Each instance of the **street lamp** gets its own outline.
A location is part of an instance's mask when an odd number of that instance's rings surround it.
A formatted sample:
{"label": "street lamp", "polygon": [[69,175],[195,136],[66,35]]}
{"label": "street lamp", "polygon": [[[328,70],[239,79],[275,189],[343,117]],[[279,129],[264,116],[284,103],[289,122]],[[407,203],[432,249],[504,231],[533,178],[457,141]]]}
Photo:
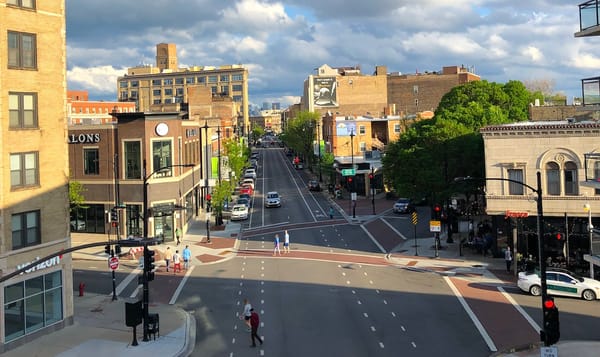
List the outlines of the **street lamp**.
{"label": "street lamp", "polygon": [[216,130],[218,142],[218,164],[217,171],[218,181],[220,185],[221,183],[221,153],[220,138],[221,130],[219,125]]}
{"label": "street lamp", "polygon": [[355,211],[355,207],[356,205],[354,201],[352,200],[354,191],[354,179],[353,179],[355,175],[354,166],[354,156],[353,143],[353,139],[355,135],[354,131],[353,129],[350,133],[351,149],[350,147],[351,153],[351,166],[353,175],[352,176],[351,187],[349,187],[350,191],[350,200],[352,210],[353,218],[356,218]]}
{"label": "street lamp", "polygon": [[316,121],[317,131],[317,137],[318,153],[318,157],[319,175],[319,182],[322,182],[321,154],[320,137],[320,125],[318,120]]}
{"label": "street lamp", "polygon": [[[593,234],[592,213],[591,206],[589,203],[585,203],[587,204],[584,204],[584,211],[588,212],[588,221],[589,243],[589,252],[590,258],[593,254],[593,243],[592,245],[593,238]],[[594,279],[594,265],[591,259],[590,260],[590,278]]]}
{"label": "street lamp", "polygon": [[[212,142],[209,140],[208,135],[208,130],[209,128],[207,120],[205,120],[205,125],[201,128],[204,128],[205,132],[206,143],[205,146],[205,160],[204,164],[205,168],[204,179],[204,184],[205,192],[202,192],[201,198],[203,205],[203,209],[204,207],[204,202],[206,194],[208,194],[209,170],[209,151],[213,151],[212,150]],[[210,150],[208,148],[210,144]]]}
{"label": "street lamp", "polygon": [[[472,180],[495,181],[505,181],[515,183],[527,188],[537,194],[537,220],[538,242],[538,250],[540,270],[541,289],[542,311],[545,312],[544,303],[548,300],[547,287],[546,261],[545,254],[544,227],[542,223],[543,217],[542,191],[541,180],[541,174],[538,170],[537,175],[537,189],[520,181],[506,178],[484,178],[464,177],[460,177],[453,179],[456,182]],[[542,329],[540,332],[540,336],[545,345],[548,346],[552,343],[548,343],[547,323],[548,323],[546,314],[543,313],[542,318]]]}

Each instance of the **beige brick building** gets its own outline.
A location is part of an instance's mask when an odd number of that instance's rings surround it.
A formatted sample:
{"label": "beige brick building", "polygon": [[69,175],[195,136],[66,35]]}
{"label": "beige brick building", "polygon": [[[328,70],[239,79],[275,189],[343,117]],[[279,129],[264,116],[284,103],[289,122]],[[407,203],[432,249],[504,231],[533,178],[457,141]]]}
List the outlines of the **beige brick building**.
{"label": "beige brick building", "polygon": [[235,105],[235,126],[245,133],[249,129],[248,92],[248,70],[241,65],[203,66],[179,67],[175,44],[160,43],[156,47],[156,66],[150,65],[145,65],[129,68],[127,74],[117,78],[118,101],[131,101],[136,103],[138,111],[161,110],[165,105],[174,104],[181,104],[183,109],[189,102],[190,89],[196,87],[208,88],[212,97],[221,97],[224,101],[228,100]]}
{"label": "beige brick building", "polygon": [[[0,121],[3,125],[0,131],[0,260],[0,270],[3,277],[36,262],[34,267],[1,283],[0,298],[2,309],[0,315],[0,353],[29,341],[40,335],[73,323],[72,267],[70,254],[58,255],[60,251],[70,247],[69,219],[67,135],[66,116],[66,63],[65,0],[32,1],[20,0],[0,0]],[[25,288],[25,284],[36,289]]]}

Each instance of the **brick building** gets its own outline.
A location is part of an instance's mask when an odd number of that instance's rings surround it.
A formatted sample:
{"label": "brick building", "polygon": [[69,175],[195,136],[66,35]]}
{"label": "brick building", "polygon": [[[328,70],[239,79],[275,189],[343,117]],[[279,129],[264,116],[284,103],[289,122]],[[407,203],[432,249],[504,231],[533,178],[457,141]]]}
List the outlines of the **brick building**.
{"label": "brick building", "polygon": [[0,297],[2,309],[0,316],[0,353],[26,343],[42,335],[73,323],[73,291],[71,254],[59,254],[70,246],[69,223],[68,161],[66,119],[66,63],[65,0],[31,1],[0,0],[0,62],[2,66],[0,73],[0,137],[1,166],[0,205],[0,269],[2,278],[34,263],[32,268],[1,282]]}

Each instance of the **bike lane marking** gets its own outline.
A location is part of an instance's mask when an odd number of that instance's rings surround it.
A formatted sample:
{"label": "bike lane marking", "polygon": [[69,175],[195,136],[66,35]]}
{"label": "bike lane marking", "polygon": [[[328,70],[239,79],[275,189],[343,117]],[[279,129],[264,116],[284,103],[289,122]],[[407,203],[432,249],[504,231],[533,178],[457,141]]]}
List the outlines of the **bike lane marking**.
{"label": "bike lane marking", "polygon": [[399,232],[392,227],[389,223],[384,221],[380,217],[379,219],[372,221],[361,226],[369,236],[383,252],[389,252],[393,250],[398,244],[403,243],[402,236],[398,234]]}
{"label": "bike lane marking", "polygon": [[496,283],[457,277],[443,277],[452,288],[456,296],[463,300],[469,307],[465,309],[488,344],[491,351],[504,350],[514,347],[537,343],[539,339],[539,334],[535,323],[515,301]]}

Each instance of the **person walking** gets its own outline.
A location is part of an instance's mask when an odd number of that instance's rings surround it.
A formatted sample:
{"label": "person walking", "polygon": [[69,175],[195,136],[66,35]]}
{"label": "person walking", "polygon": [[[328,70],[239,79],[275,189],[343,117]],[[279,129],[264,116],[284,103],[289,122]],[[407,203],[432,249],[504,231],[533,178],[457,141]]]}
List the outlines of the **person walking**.
{"label": "person walking", "polygon": [[176,245],[178,246],[180,244],[181,240],[181,230],[178,226],[175,231],[176,239]]}
{"label": "person walking", "polygon": [[182,253],[182,257],[184,262],[184,268],[186,271],[189,267],[189,262],[191,258],[191,250],[190,250],[188,245],[187,244]]}
{"label": "person walking", "polygon": [[241,318],[243,318],[248,329],[250,332],[251,324],[250,320],[251,318],[251,314],[252,306],[247,298],[245,298],[244,301],[244,307],[243,312]]}
{"label": "person walking", "polygon": [[280,239],[279,234],[275,234],[274,244],[274,248],[273,255],[274,256],[277,254],[275,253],[279,253],[279,255],[281,255],[280,246]]}
{"label": "person walking", "polygon": [[178,271],[181,272],[181,258],[177,249],[175,252],[175,253],[172,258],[173,258],[173,269],[175,275]]}
{"label": "person walking", "polygon": [[287,230],[285,230],[284,237],[284,253],[289,253],[290,251],[290,239],[289,234]]}
{"label": "person walking", "polygon": [[261,345],[263,344],[263,340],[258,336],[258,329],[260,322],[259,316],[258,315],[254,310],[252,307],[251,312],[250,322],[251,328],[251,335],[252,345],[249,347],[256,347],[255,339],[257,339]]}
{"label": "person walking", "polygon": [[509,246],[507,246],[505,250],[505,257],[506,267],[506,271],[510,273],[510,270],[513,258],[512,259],[512,254]]}
{"label": "person walking", "polygon": [[332,206],[330,206],[329,211],[329,215],[330,219],[333,219],[334,214],[334,210]]}
{"label": "person walking", "polygon": [[165,252],[165,256],[164,258],[166,266],[166,270],[168,273],[169,269],[170,263],[171,262],[173,258],[173,254],[170,248],[171,247],[167,247]]}

